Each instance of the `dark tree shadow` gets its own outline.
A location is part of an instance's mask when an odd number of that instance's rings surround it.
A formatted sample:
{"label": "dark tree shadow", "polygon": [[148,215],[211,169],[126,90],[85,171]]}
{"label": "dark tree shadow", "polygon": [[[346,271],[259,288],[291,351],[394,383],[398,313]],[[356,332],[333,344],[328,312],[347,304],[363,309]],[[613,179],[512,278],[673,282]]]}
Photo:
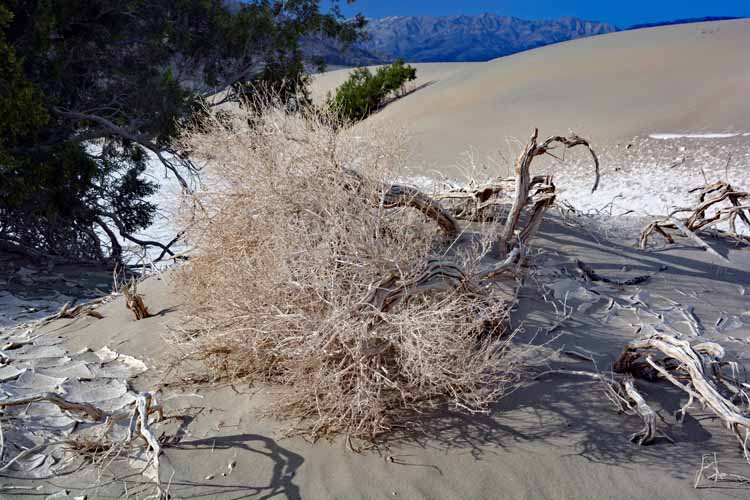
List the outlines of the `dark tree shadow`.
{"label": "dark tree shadow", "polygon": [[183,440],[178,444],[169,447],[172,449],[204,451],[221,450],[239,450],[264,456],[273,463],[271,476],[266,484],[251,484],[244,479],[228,484],[219,484],[209,481],[172,481],[170,491],[173,496],[183,498],[213,498],[219,494],[222,498],[242,499],[247,498],[268,499],[277,497],[298,500],[302,498],[298,486],[293,482],[298,470],[304,461],[303,457],[281,446],[274,440],[265,436],[254,434],[236,434],[238,435],[222,436],[192,440]]}

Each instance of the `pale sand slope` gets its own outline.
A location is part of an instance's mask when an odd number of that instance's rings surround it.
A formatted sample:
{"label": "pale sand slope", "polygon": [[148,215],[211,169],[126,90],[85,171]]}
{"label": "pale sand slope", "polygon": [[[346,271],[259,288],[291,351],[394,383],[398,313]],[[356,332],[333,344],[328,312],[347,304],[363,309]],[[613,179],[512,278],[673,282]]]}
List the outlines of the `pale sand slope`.
{"label": "pale sand slope", "polygon": [[[408,85],[417,87],[433,85],[450,77],[457,73],[468,70],[481,64],[469,62],[467,63],[416,63],[411,65],[417,69],[417,79]],[[351,68],[344,68],[313,75],[312,76],[311,90],[312,96],[315,102],[321,103],[325,102],[326,96],[329,92],[332,92],[346,81],[352,70]],[[379,66],[372,66],[368,68],[374,72]]]}
{"label": "pale sand slope", "polygon": [[[191,415],[158,428],[170,437],[179,429],[177,441],[166,447],[163,470],[174,498],[409,499],[640,499],[747,498],[746,486],[730,485],[693,489],[692,480],[703,453],[718,453],[724,472],[748,472],[733,436],[696,406],[683,425],[676,424],[672,414],[687,398],[663,384],[638,383],[648,400],[665,420],[657,424],[676,439],[674,446],[664,441],[638,448],[627,439],[641,427],[640,419],[616,414],[596,383],[575,378],[553,377],[532,382],[497,405],[490,416],[445,416],[429,420],[427,435],[395,439],[390,449],[354,454],[341,442],[311,444],[299,438],[282,438],[283,424],[272,418],[259,418],[258,414],[271,408],[267,389],[246,386],[165,388],[167,415]],[[576,257],[586,261],[600,274],[622,277],[656,273],[648,284],[603,292],[626,300],[635,294],[689,337],[689,329],[666,299],[693,306],[706,327],[708,338],[725,344],[731,358],[745,359],[750,351],[750,304],[741,287],[750,285],[750,251],[717,244],[736,264],[730,268],[718,264],[702,251],[680,246],[649,254],[633,248],[635,234],[618,220],[605,221],[604,225],[620,228],[605,235],[600,223],[584,218],[561,220],[554,218],[545,224],[533,255],[539,270],[522,291],[513,324],[524,322],[526,332],[520,341],[551,342],[549,347],[590,352],[600,369],[606,370],[627,341],[635,337],[637,328],[657,321],[655,314],[617,309],[607,318],[607,300],[600,300],[586,309],[582,307],[551,336],[543,331],[558,322],[554,309],[541,298],[545,286],[572,277]],[[60,320],[49,327],[46,334],[62,336],[68,350],[106,347],[141,358],[153,369],[131,382],[137,391],[155,388],[172,347],[164,339],[185,315],[167,274],[162,279],[152,278],[140,288],[156,317],[135,323],[120,298],[98,309],[105,319]],[[131,498],[145,498],[146,490],[135,482],[144,480],[123,465],[114,465],[100,477],[106,486],[91,488],[96,475],[89,469],[51,481],[13,482],[22,486],[41,486],[34,497],[67,489],[71,496],[86,495],[90,498],[122,498],[127,487]],[[559,357],[552,365],[591,370],[591,363]],[[738,317],[729,331],[713,327],[718,318]],[[568,305],[578,308],[580,302],[570,298]],[[1,498],[17,498],[8,492]]]}
{"label": "pale sand slope", "polygon": [[525,142],[534,127],[539,127],[541,135],[566,134],[570,129],[600,145],[615,143],[651,133],[750,131],[750,66],[747,61],[750,44],[750,19],[664,27],[616,33],[557,44],[470,66],[390,105],[358,128],[365,137],[367,126],[405,127],[413,136],[413,162],[448,174],[464,151],[474,147],[479,159],[505,150],[506,138],[516,138]]}

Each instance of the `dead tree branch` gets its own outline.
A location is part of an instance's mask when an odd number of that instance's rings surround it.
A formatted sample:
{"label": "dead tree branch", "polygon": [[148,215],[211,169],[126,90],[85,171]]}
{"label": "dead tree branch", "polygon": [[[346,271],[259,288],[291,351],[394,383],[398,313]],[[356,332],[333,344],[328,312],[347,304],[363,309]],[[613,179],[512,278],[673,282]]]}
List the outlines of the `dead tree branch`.
{"label": "dead tree branch", "polygon": [[[645,364],[654,370],[662,377],[688,394],[691,402],[697,400],[715,413],[736,436],[743,450],[746,459],[750,462],[750,450],[747,445],[750,438],[750,419],[746,416],[747,412],[742,410],[720,392],[720,387],[731,394],[741,390],[724,382],[732,378],[721,374],[724,350],[720,345],[710,342],[705,342],[692,345],[687,341],[678,339],[673,336],[659,333],[640,340],[633,341],[628,345],[615,366],[616,371],[631,373],[636,376],[642,375],[640,358],[645,357]],[[681,411],[683,417],[689,405],[686,405]],[[654,354],[660,354],[662,359],[654,359]]]}
{"label": "dead tree branch", "polygon": [[[666,218],[652,222],[642,232],[640,238],[640,246],[645,249],[651,236],[656,233],[665,238],[669,244],[674,243],[674,234],[680,233],[694,241],[697,245],[726,262],[729,261],[714,249],[703,239],[699,237],[697,233],[722,223],[727,223],[729,227],[728,236],[750,243],[750,238],[739,234],[737,230],[737,219],[744,223],[746,227],[750,230],[750,192],[738,191],[726,182],[720,181],[689,191],[699,195],[698,202],[695,207],[675,210]],[[690,212],[687,218],[677,219],[676,214]],[[713,209],[713,214],[707,214]]]}

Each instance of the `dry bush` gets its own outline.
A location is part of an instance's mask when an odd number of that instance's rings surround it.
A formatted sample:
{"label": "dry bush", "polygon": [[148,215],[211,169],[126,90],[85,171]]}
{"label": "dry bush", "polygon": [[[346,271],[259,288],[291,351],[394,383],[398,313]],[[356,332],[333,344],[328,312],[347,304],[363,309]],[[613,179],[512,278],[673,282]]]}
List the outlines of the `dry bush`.
{"label": "dry bush", "polygon": [[[192,316],[181,339],[183,359],[203,359],[216,377],[243,377],[278,384],[282,388],[274,414],[300,420],[294,429],[314,438],[340,433],[371,440],[415,414],[445,402],[470,411],[482,410],[517,384],[526,348],[513,348],[506,320],[515,296],[515,279],[472,283],[470,277],[504,253],[494,248],[500,228],[464,232],[457,238],[447,236],[437,223],[407,205],[388,209],[389,182],[396,178],[403,151],[398,137],[367,135],[366,142],[332,125],[330,117],[306,111],[293,115],[267,104],[258,118],[236,111],[214,114],[208,122],[186,131],[184,141],[193,156],[206,163],[205,189],[198,194],[204,211],[191,215],[190,243],[196,248],[194,258],[179,273],[179,285]],[[370,299],[386,275],[402,284],[421,282],[389,307],[375,307]],[[424,281],[419,275],[438,259],[449,259],[458,275],[453,286],[445,271]]]}

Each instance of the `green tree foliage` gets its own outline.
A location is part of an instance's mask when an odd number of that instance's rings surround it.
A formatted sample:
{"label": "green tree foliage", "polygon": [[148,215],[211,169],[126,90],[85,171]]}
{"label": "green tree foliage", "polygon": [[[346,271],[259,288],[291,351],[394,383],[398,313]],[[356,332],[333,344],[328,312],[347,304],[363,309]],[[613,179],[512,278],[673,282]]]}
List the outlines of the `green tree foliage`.
{"label": "green tree foliage", "polygon": [[4,0],[0,8],[0,245],[49,254],[88,259],[119,258],[120,250],[115,233],[137,242],[130,234],[151,224],[155,207],[145,201],[158,187],[143,177],[148,162],[156,157],[189,190],[190,175],[198,171],[185,152],[171,148],[182,121],[199,119],[205,107],[234,101],[261,85],[274,90],[281,99],[307,99],[305,63],[299,41],[309,34],[324,35],[350,44],[361,36],[364,18],[344,22],[336,0],[330,12],[322,13],[319,0],[250,0],[232,3],[220,0]]}
{"label": "green tree foliage", "polygon": [[333,97],[329,97],[328,105],[336,115],[345,122],[353,122],[362,120],[382,107],[387,99],[403,87],[405,83],[416,79],[416,69],[406,63],[401,59],[388,66],[383,66],[377,69],[374,74],[366,67],[354,69],[347,81],[338,88]]}

